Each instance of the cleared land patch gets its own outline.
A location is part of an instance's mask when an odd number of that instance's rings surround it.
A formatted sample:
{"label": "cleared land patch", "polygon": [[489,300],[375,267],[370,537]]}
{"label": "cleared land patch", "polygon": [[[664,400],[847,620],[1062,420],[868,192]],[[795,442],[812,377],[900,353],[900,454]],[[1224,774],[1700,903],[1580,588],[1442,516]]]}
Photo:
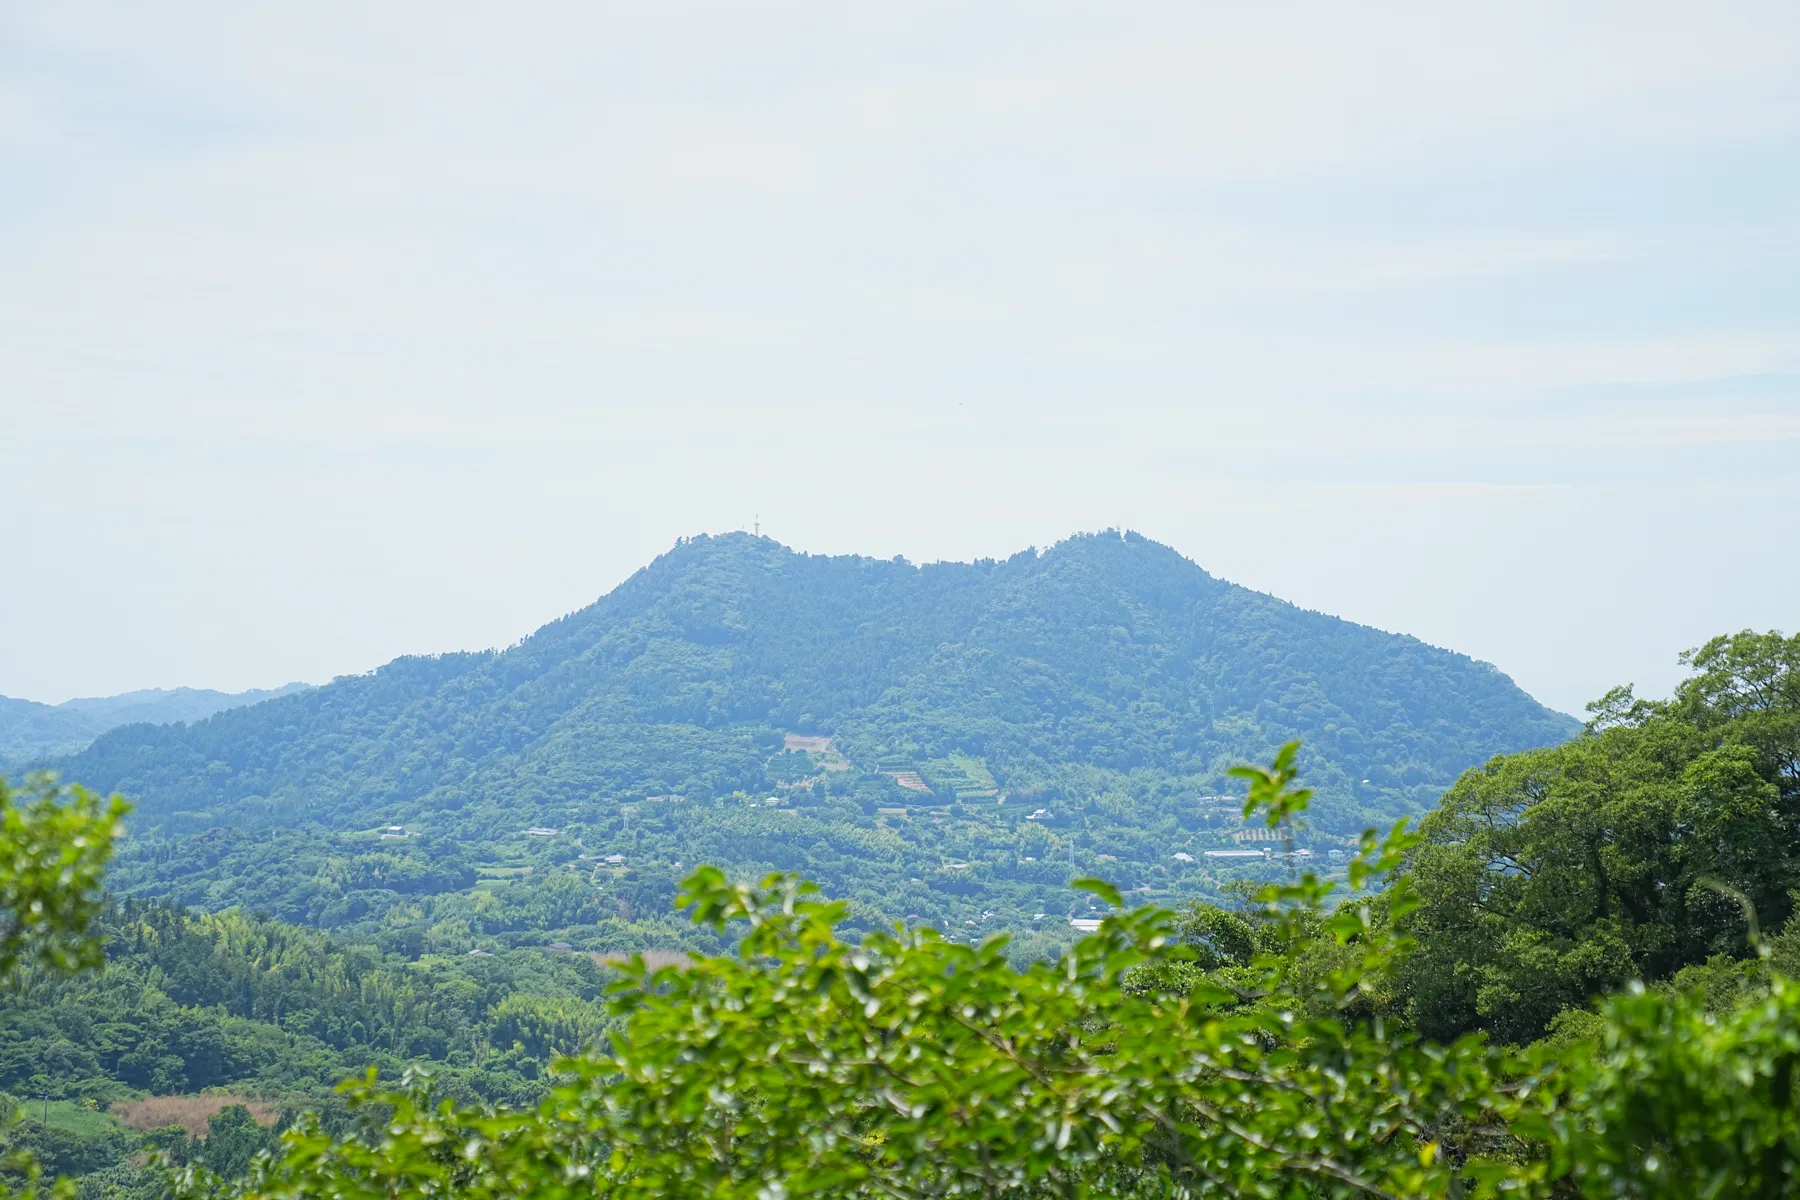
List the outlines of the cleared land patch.
{"label": "cleared land patch", "polygon": [[827,736],[816,736],[787,733],[784,737],[784,750],[802,752],[819,756],[821,769],[829,771],[841,771],[853,769],[850,761],[831,744],[831,738]]}
{"label": "cleared land patch", "polygon": [[133,1101],[118,1101],[108,1111],[129,1128],[141,1132],[170,1125],[182,1125],[192,1137],[205,1137],[208,1122],[213,1115],[233,1105],[243,1105],[259,1125],[272,1128],[280,1118],[279,1106],[270,1101],[225,1093],[215,1094],[152,1096]]}

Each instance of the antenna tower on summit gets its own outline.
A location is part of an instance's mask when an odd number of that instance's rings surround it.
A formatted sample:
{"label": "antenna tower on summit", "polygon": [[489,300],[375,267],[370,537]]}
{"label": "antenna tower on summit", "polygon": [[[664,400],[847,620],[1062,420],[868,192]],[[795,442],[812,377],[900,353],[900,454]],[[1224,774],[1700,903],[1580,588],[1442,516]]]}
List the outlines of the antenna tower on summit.
{"label": "antenna tower on summit", "polygon": [[756,514],[753,520],[753,532],[755,536],[760,536],[760,525],[759,514]]}

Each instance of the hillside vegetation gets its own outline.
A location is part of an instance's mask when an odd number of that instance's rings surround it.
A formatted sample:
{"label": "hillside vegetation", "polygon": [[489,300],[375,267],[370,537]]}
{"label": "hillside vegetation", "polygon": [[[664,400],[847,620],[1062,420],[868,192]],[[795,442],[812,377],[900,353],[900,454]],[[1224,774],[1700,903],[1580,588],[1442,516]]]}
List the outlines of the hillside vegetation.
{"label": "hillside vegetation", "polygon": [[[1059,949],[914,926],[849,936],[854,904],[824,901],[794,874],[736,883],[712,866],[690,872],[679,890],[705,954],[653,975],[558,949],[517,949],[486,957],[407,953],[233,912],[206,915],[143,902],[53,905],[109,944],[104,972],[68,975],[66,964],[93,960],[66,931],[48,958],[27,938],[12,953],[28,965],[0,1007],[0,1086],[32,1101],[15,1108],[3,1138],[85,1178],[89,1195],[150,1200],[165,1181],[136,1154],[157,1147],[191,1167],[182,1195],[757,1196],[777,1181],[790,1196],[1100,1193],[1286,1196],[1659,1196],[1786,1194],[1800,1164],[1800,1127],[1788,1092],[1800,1058],[1800,845],[1800,637],[1747,633],[1717,639],[1687,657],[1694,673],[1667,702],[1615,691],[1593,705],[1587,730],[1565,745],[1502,756],[1466,772],[1419,828],[1360,835],[1337,881],[1299,870],[1224,905],[1139,906],[1107,881],[1078,880],[1074,889],[1109,917],[1096,934]],[[1238,769],[1257,826],[1303,840],[1310,804],[1287,746],[1268,770]],[[325,1086],[367,1064],[412,1086],[356,1085],[345,1103]],[[71,832],[103,817],[84,792],[66,812]],[[186,1127],[139,1128],[153,1112],[187,1114]],[[90,873],[105,854],[97,838],[83,851]]]}
{"label": "hillside vegetation", "polygon": [[239,913],[202,914],[128,902],[105,913],[94,929],[108,943],[105,971],[72,976],[46,971],[26,972],[0,1001],[0,1090],[17,1095],[92,1102],[101,1109],[142,1094],[184,1094],[219,1088],[317,1100],[341,1080],[374,1065],[392,1073],[411,1062],[433,1061],[445,1085],[464,1099],[523,1103],[536,1097],[551,1057],[580,1050],[605,1026],[601,995],[609,972],[587,956],[539,951],[486,957],[408,959]]}
{"label": "hillside vegetation", "polygon": [[0,696],[0,768],[16,767],[42,759],[78,753],[105,731],[132,723],[164,724],[200,720],[226,709],[250,705],[303,690],[308,685],[292,683],[276,689],[255,689],[235,694],[195,688],[147,689],[107,697],[71,699],[55,706]]}
{"label": "hillside vegetation", "polygon": [[678,879],[699,860],[745,874],[798,869],[856,903],[856,927],[910,914],[977,935],[1068,915],[1070,876],[1102,871],[1149,899],[1209,895],[1247,869],[1205,851],[1270,845],[1243,827],[1227,769],[1299,738],[1319,796],[1314,834],[1298,848],[1325,860],[1371,821],[1425,809],[1464,769],[1501,753],[1557,743],[1578,732],[1577,722],[1539,706],[1491,666],[1416,641],[1313,613],[1216,579],[1170,550],[1136,535],[1093,534],[1001,561],[930,564],[797,554],[768,540],[737,534],[684,542],[601,600],[503,651],[402,659],[371,673],[183,727],[117,729],[60,766],[69,776],[132,795],[138,806],[116,885],[131,892],[214,909],[238,903],[286,920],[416,938],[443,950],[555,932],[596,950],[655,942],[637,923],[666,914]]}

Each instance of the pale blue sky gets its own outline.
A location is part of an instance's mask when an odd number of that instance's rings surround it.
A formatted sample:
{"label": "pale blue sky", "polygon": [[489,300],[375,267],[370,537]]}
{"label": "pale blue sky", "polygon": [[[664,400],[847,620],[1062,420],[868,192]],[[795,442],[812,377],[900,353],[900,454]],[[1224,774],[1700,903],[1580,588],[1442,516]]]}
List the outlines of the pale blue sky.
{"label": "pale blue sky", "polygon": [[0,593],[0,693],[46,700],[178,684],[236,689],[367,669],[397,654],[503,644],[604,592],[679,536],[751,523],[799,549],[932,559],[998,555],[1085,529],[1127,525],[1174,546],[1219,576],[1492,660],[1544,701],[1571,710],[1617,681],[1665,692],[1681,649],[1725,629],[1800,626],[1800,7],[1765,5],[778,5],[110,5],[0,3],[0,550],[14,577]]}

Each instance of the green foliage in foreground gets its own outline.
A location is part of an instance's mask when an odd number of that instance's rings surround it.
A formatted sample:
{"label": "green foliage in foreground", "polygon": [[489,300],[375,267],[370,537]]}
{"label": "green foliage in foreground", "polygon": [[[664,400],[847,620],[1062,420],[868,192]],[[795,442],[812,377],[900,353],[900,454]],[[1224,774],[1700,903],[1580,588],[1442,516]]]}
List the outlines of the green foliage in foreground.
{"label": "green foliage in foreground", "polygon": [[[1788,1092],[1800,1052],[1800,986],[1770,977],[1749,1004],[1714,1015],[1700,998],[1632,990],[1603,1004],[1586,1036],[1524,1055],[1493,1048],[1479,1034],[1433,1045],[1380,1018],[1375,1001],[1411,948],[1380,916],[1372,891],[1418,843],[1401,825],[1384,838],[1367,835],[1350,869],[1349,895],[1328,911],[1329,889],[1310,876],[1262,891],[1260,952],[1241,962],[1248,941],[1220,922],[1189,923],[1199,943],[1183,941],[1175,913],[1152,908],[1118,913],[1057,963],[1014,969],[997,941],[970,948],[901,928],[851,945],[835,934],[843,906],[814,899],[807,884],[778,875],[751,889],[706,868],[687,879],[683,899],[703,924],[747,923],[737,957],[704,959],[688,970],[634,971],[613,999],[625,1023],[610,1052],[567,1060],[567,1081],[533,1112],[497,1112],[432,1101],[428,1080],[384,1092],[373,1075],[350,1091],[387,1117],[364,1137],[333,1138],[306,1122],[287,1133],[285,1152],[231,1185],[189,1168],[181,1195],[538,1197],[1071,1195],[1312,1197],[1482,1195],[1727,1196],[1787,1194],[1800,1152],[1800,1123]],[[1287,749],[1269,772],[1252,772],[1251,803],[1276,824],[1305,808]],[[1416,900],[1403,876],[1380,896],[1388,913],[1404,917]],[[1103,883],[1083,884],[1116,906],[1120,897]]]}
{"label": "green foliage in foreground", "polygon": [[0,778],[0,978],[10,973],[23,961],[60,970],[99,965],[102,951],[88,929],[104,902],[100,881],[128,806],[118,795],[106,800],[79,786],[60,787],[46,777],[33,777],[15,792]]}
{"label": "green foliage in foreground", "polygon": [[[118,795],[105,799],[79,786],[60,787],[45,777],[33,777],[15,791],[0,777],[0,978],[11,984],[22,967],[65,973],[101,964],[104,954],[93,926],[105,903],[99,884],[129,805]],[[7,1132],[8,1167],[29,1179],[34,1189],[40,1170],[34,1150],[78,1146],[84,1153],[94,1139],[72,1136],[43,1122],[37,1130],[19,1129],[25,1123],[8,1097],[0,1097],[0,1126]],[[53,1164],[64,1169],[81,1170],[89,1164],[82,1158],[60,1162],[52,1155]]]}

